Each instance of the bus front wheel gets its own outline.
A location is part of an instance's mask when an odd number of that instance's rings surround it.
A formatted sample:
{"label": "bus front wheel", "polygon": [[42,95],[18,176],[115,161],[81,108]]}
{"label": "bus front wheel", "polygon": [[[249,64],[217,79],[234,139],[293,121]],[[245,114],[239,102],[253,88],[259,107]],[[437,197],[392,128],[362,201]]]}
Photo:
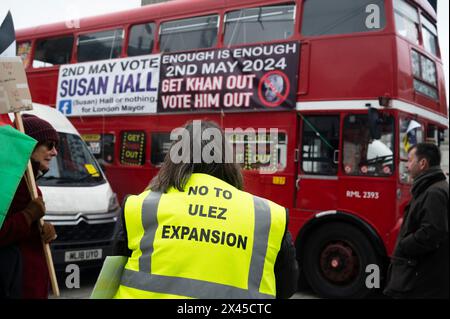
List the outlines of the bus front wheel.
{"label": "bus front wheel", "polygon": [[372,292],[366,285],[366,279],[369,274],[366,271],[366,265],[373,264],[381,268],[381,260],[376,253],[373,247],[365,235],[360,230],[353,226],[344,223],[334,222],[320,227],[314,231],[307,241],[304,248],[303,269],[306,279],[315,292],[324,297],[337,298],[364,298]]}

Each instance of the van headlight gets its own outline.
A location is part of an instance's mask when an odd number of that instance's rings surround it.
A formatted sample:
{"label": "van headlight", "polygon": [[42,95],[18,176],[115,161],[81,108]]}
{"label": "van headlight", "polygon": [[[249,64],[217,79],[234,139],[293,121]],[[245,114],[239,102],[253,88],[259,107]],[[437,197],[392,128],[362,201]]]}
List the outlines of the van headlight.
{"label": "van headlight", "polygon": [[110,197],[108,209],[109,212],[112,211],[118,210],[120,207],[117,197],[116,193],[112,193],[114,194]]}

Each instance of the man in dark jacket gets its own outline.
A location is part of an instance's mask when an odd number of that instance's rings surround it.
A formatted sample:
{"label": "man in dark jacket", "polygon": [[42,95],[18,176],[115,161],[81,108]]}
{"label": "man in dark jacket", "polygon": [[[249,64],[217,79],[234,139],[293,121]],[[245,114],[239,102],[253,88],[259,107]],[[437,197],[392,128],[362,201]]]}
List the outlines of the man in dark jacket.
{"label": "man in dark jacket", "polygon": [[440,168],[440,151],[436,145],[428,143],[421,143],[409,149],[407,168],[413,181],[412,192],[412,199],[405,210],[404,220],[399,234],[389,268],[388,281],[384,293],[395,298],[449,298],[449,262],[448,209],[449,187],[444,174]]}

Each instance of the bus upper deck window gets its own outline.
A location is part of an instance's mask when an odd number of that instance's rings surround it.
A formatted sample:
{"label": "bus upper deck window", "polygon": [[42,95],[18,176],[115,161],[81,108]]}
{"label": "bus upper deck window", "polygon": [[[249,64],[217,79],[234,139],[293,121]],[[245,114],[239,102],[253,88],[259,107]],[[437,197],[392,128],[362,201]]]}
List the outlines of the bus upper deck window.
{"label": "bus upper deck window", "polygon": [[155,23],[147,23],[145,24],[135,25],[131,27],[130,33],[127,50],[127,56],[136,56],[141,55],[150,54],[153,49],[155,32]]}
{"label": "bus upper deck window", "polygon": [[66,64],[70,62],[72,49],[73,45],[73,36],[67,36],[63,37],[48,39],[41,39],[37,41],[36,46],[33,62],[33,68],[50,67],[56,65]]}
{"label": "bus upper deck window", "polygon": [[214,47],[217,42],[217,37],[219,21],[219,17],[215,14],[210,16],[198,17],[173,21],[162,23],[160,29],[160,52],[172,52]]}
{"label": "bus upper deck window", "polygon": [[295,5],[282,5],[280,6],[272,6],[244,9],[227,13],[225,19],[225,24],[224,45],[228,47],[234,45],[245,43],[253,43],[287,39],[293,36],[295,19]]}
{"label": "bus upper deck window", "polygon": [[415,91],[432,99],[436,101],[439,97],[437,83],[437,72],[435,63],[424,55],[414,50],[411,50],[412,69],[414,77],[413,83],[414,85]]}
{"label": "bus upper deck window", "polygon": [[78,62],[94,61],[99,60],[118,58],[120,55],[122,46],[123,38],[123,29],[117,29],[115,30],[111,30],[92,33],[80,35],[78,41]]}
{"label": "bus upper deck window", "polygon": [[419,17],[417,11],[415,8],[403,0],[395,0],[394,2],[395,18],[396,30],[398,34],[407,38],[416,44],[419,44],[419,31],[418,33]]}
{"label": "bus upper deck window", "polygon": [[436,56],[438,55],[437,48],[437,29],[434,23],[433,23],[428,19],[422,15],[421,17],[422,27],[423,45],[426,51]]}
{"label": "bus upper deck window", "polygon": [[303,36],[319,36],[326,35],[347,34],[359,32],[368,32],[379,31],[384,28],[386,21],[384,4],[384,0],[341,0],[337,1],[333,0],[305,0],[304,3],[301,32]]}

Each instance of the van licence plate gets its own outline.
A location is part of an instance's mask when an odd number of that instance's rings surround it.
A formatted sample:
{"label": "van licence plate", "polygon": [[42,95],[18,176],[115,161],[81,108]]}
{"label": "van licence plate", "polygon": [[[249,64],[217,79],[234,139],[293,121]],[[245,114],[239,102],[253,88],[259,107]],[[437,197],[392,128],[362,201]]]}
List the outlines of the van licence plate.
{"label": "van licence plate", "polygon": [[65,252],[65,262],[81,261],[88,260],[92,260],[101,259],[102,257],[102,249],[94,249],[90,250],[70,251]]}

